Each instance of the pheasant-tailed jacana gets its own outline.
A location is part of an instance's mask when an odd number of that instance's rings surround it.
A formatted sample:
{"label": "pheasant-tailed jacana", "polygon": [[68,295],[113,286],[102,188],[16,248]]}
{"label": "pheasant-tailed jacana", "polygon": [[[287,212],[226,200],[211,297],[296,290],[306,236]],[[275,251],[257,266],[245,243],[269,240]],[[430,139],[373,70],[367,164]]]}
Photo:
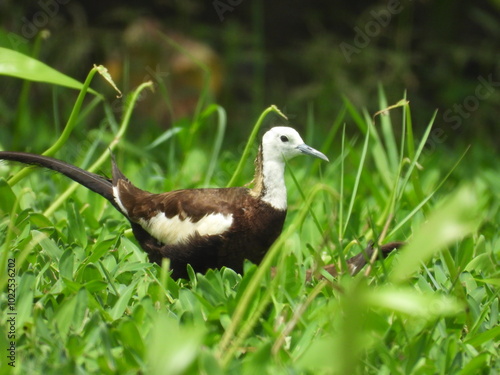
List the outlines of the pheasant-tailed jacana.
{"label": "pheasant-tailed jacana", "polygon": [[190,264],[196,272],[204,272],[210,268],[229,267],[241,274],[245,258],[258,264],[281,232],[287,211],[287,196],[284,175],[285,161],[299,155],[305,154],[328,161],[325,155],[305,144],[297,131],[289,127],[274,127],[264,134],[255,162],[254,186],[250,189],[242,187],[194,189],[177,190],[159,194],[150,193],[135,186],[124,176],[112,158],[112,181],[106,178],[53,158],[23,152],[0,152],[0,159],[41,166],[61,173],[105,198],[130,221],[133,232],[139,244],[147,253],[150,261],[161,264],[162,258],[169,258],[173,278],[187,278],[186,265]]}

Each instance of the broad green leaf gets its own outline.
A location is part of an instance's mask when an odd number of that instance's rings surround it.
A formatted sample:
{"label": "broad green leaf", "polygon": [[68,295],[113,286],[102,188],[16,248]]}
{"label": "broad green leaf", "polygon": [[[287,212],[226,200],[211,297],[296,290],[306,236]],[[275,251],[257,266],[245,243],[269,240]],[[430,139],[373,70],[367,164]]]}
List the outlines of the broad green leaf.
{"label": "broad green leaf", "polygon": [[[27,80],[52,84],[80,90],[82,89],[83,85],[82,83],[48,66],[40,61],[23,54],[16,51],[1,47],[0,48],[0,75],[5,75]],[[92,89],[91,92],[95,93]]]}
{"label": "broad green leaf", "polygon": [[10,214],[15,203],[17,199],[9,184],[2,178],[0,181],[0,215]]}
{"label": "broad green leaf", "polygon": [[81,357],[85,349],[85,346],[86,342],[82,340],[82,337],[73,334],[68,337],[68,339],[66,343],[66,347],[70,356],[74,358],[78,358]]}
{"label": "broad green leaf", "polygon": [[108,285],[105,281],[99,280],[91,280],[83,285],[85,289],[86,289],[91,293],[92,293],[106,289]]}
{"label": "broad green leaf", "polygon": [[[126,254],[131,254],[133,255],[131,259],[140,262],[144,262],[145,260],[145,253],[136,244],[127,238],[123,236],[120,240]],[[119,270],[122,272],[123,270],[124,269]]]}
{"label": "broad green leaf", "polygon": [[500,326],[496,326],[496,327],[481,333],[469,338],[469,337],[466,338],[465,343],[474,346],[478,348],[490,341],[495,342],[497,342],[499,337],[500,337]]}
{"label": "broad green leaf", "polygon": [[76,205],[75,202],[71,202],[67,205],[68,219],[68,230],[71,238],[77,242],[80,245],[85,248],[87,246],[88,242],[87,236],[84,223]]}
{"label": "broad green leaf", "polygon": [[97,267],[93,264],[89,264],[80,272],[82,273],[81,278],[82,278],[81,282],[88,282],[94,280],[103,280],[103,277],[101,273]]}
{"label": "broad green leaf", "polygon": [[22,327],[27,320],[31,319],[33,312],[32,308],[33,300],[33,296],[35,285],[35,277],[32,272],[27,272],[18,278],[19,282],[16,292],[16,307],[15,305],[17,316],[16,323],[18,327]]}
{"label": "broad green leaf", "polygon": [[144,352],[144,343],[142,337],[138,328],[135,322],[130,320],[125,320],[120,323],[118,328],[124,345],[128,347],[133,349],[137,354],[142,355]]}
{"label": "broad green leaf", "polygon": [[53,322],[57,327],[63,337],[67,334],[70,327],[76,328],[81,326],[84,317],[88,302],[87,292],[83,287],[74,295],[66,297],[58,308],[53,318]]}
{"label": "broad green leaf", "polygon": [[489,278],[485,279],[476,279],[476,281],[489,284],[494,285],[498,287],[500,287],[500,278]]}
{"label": "broad green leaf", "polygon": [[39,234],[41,239],[40,239],[39,243],[43,250],[46,251],[49,256],[55,261],[59,260],[62,255],[63,252],[61,248],[59,248],[55,242],[43,233],[36,230],[32,230],[33,236],[38,236]]}
{"label": "broad green leaf", "polygon": [[60,258],[59,263],[59,272],[62,277],[69,279],[73,279],[73,275],[74,255],[72,249],[69,249],[64,252]]}
{"label": "broad green leaf", "polygon": [[[151,340],[148,340],[148,355],[151,368],[151,374],[170,374],[172,375],[189,373],[188,369],[195,359],[203,345],[203,338],[205,331],[204,326],[194,325],[182,325],[177,321],[164,315],[160,315],[154,324],[154,328]],[[168,340],[164,339],[168,333]]]}
{"label": "broad green leaf", "polygon": [[[464,366],[459,373],[459,375],[466,375],[485,374],[486,372],[481,371],[489,367],[488,364],[491,355],[488,353],[481,353],[471,359],[471,361]],[[497,372],[488,372],[488,373],[493,374]]]}
{"label": "broad green leaf", "polygon": [[98,260],[112,249],[114,244],[116,243],[116,239],[111,239],[107,240],[103,240],[99,241],[93,246],[91,250],[91,254],[85,262],[88,263],[96,262]]}
{"label": "broad green leaf", "polygon": [[40,213],[32,212],[30,212],[29,217],[30,222],[36,225],[37,227],[42,228],[48,228],[53,226],[53,224],[47,217]]}
{"label": "broad green leaf", "polygon": [[118,300],[110,312],[111,317],[115,320],[121,317],[125,311],[129,306],[129,301],[131,297],[134,292],[138,282],[136,279],[133,283],[126,287],[126,288],[121,294]]}
{"label": "broad green leaf", "polygon": [[63,277],[60,279],[64,282],[65,290],[66,293],[75,293],[81,289],[82,287],[81,283],[77,282],[73,280],[73,277],[69,278]]}

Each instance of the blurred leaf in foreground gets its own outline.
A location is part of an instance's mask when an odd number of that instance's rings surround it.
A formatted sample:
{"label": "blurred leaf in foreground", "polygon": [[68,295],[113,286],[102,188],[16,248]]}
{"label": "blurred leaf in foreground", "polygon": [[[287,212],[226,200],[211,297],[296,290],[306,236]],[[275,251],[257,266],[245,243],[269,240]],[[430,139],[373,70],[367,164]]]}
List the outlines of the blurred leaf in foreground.
{"label": "blurred leaf in foreground", "polygon": [[396,266],[390,277],[392,281],[399,282],[404,280],[411,276],[413,272],[417,271],[421,264],[431,258],[433,254],[443,249],[453,242],[461,239],[477,230],[481,222],[480,215],[482,210],[479,197],[480,193],[474,190],[472,186],[464,186],[451,196],[446,198],[445,201],[438,205],[427,221],[422,225],[409,242],[408,246],[404,248],[400,255],[399,261]]}

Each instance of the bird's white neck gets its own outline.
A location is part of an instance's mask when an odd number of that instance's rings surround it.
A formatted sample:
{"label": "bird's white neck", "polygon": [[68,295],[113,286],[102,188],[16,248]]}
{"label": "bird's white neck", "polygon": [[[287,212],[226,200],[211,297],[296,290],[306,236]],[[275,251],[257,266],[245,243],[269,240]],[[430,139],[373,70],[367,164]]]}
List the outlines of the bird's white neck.
{"label": "bird's white neck", "polygon": [[275,208],[281,210],[287,210],[287,192],[285,182],[284,173],[285,165],[283,161],[269,161],[263,163],[263,173],[264,195],[262,196],[262,200],[268,203]]}
{"label": "bird's white neck", "polygon": [[285,164],[282,159],[272,158],[266,157],[266,153],[260,148],[258,156],[256,160],[255,186],[252,193],[276,209],[283,210],[287,210],[287,194],[284,175]]}

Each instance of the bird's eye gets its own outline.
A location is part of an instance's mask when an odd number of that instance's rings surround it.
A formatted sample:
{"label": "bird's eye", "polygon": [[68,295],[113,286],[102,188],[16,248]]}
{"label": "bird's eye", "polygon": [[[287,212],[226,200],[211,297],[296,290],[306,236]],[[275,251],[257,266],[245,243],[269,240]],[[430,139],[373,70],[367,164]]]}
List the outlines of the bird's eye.
{"label": "bird's eye", "polygon": [[283,136],[280,137],[281,141],[284,142],[288,142],[289,141],[288,137],[287,137],[283,135]]}

